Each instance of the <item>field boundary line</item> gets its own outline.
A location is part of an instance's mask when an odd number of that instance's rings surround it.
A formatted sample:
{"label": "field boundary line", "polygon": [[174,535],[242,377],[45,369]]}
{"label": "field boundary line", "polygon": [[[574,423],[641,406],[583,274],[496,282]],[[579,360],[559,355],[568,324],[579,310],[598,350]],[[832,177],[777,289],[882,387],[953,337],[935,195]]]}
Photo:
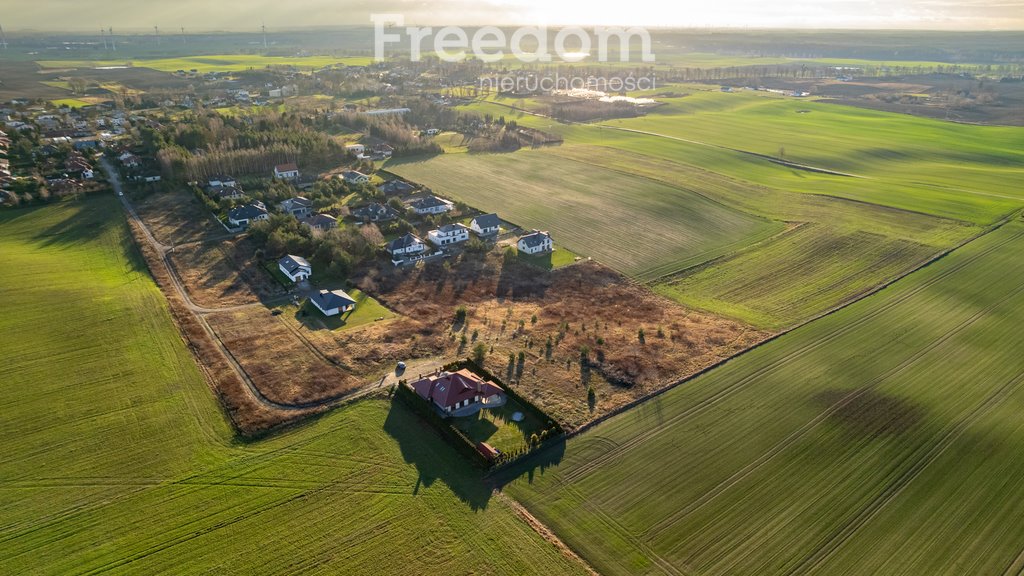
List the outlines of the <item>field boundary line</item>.
{"label": "field boundary line", "polygon": [[890,378],[904,371],[918,362],[926,355],[944,344],[951,338],[974,325],[977,321],[987,316],[995,309],[1024,291],[1024,284],[1013,291],[962,321],[926,346],[916,351],[901,362],[875,377],[864,385],[851,391],[835,403],[778,442],[767,451],[731,476],[709,490],[691,504],[656,523],[644,532],[654,537],[674,522],[687,516],[706,505],[730,488],[754,473],[786,449],[815,429],[831,415],[845,406]]}
{"label": "field boundary line", "polygon": [[[858,302],[881,292],[905,278],[930,266],[951,254],[1012,222],[1021,212],[1015,211],[1000,221],[965,239],[953,246],[942,251],[921,263],[906,273],[881,284],[831,308],[815,316],[783,330],[748,348],[699,370],[693,374],[677,380],[617,408],[566,433],[564,437],[566,441],[667,392],[693,380],[748,354],[784,336],[819,320],[837,313]],[[925,284],[918,288],[918,291],[945,277],[970,262],[968,261]],[[1012,237],[986,250],[984,255],[1024,234],[1023,230]],[[545,448],[524,459],[524,463],[537,458],[550,448]],[[628,446],[628,442],[618,446]]]}

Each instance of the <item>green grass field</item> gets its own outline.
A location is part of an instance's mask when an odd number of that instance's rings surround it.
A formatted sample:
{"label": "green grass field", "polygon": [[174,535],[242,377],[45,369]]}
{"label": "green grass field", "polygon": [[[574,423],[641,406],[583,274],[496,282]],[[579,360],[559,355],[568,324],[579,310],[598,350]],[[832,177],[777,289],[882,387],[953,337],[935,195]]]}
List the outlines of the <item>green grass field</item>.
{"label": "green grass field", "polygon": [[65,98],[63,99],[52,100],[50,103],[57,107],[66,106],[70,108],[79,108],[91,105],[91,103],[86,101],[73,98]]}
{"label": "green grass field", "polygon": [[768,344],[570,440],[559,465],[505,487],[604,574],[1014,574],[1024,567],[1024,550],[1015,519],[1024,513],[1024,494],[1018,488],[1024,473],[1024,429],[1018,416],[1024,403],[1024,333],[1019,329],[1024,319],[1024,223],[1018,219],[874,296]]}
{"label": "green grass field", "polygon": [[481,485],[479,477],[414,414],[382,400],[361,401],[266,440],[244,443],[235,438],[171,320],[164,299],[148,275],[127,234],[118,205],[113,198],[93,198],[89,202],[0,212],[0,293],[5,307],[0,319],[0,343],[5,359],[0,368],[4,456],[0,461],[0,572],[9,574],[124,573],[314,573],[376,574],[408,572],[412,565],[425,572],[507,574],[580,572]]}
{"label": "green grass field", "polygon": [[[648,275],[657,291],[680,302],[770,329],[787,328],[901,275],[1024,206],[1024,174],[1019,129],[968,126],[818,102],[747,93],[732,94],[679,89],[670,92],[690,92],[691,96],[663,99],[667,104],[642,118],[587,125],[567,125],[507,108],[519,99],[491,97],[463,109],[515,119],[519,124],[561,134],[567,143],[546,153],[597,169],[633,175],[695,193],[743,213],[804,226],[676,274]],[[777,155],[781,145],[788,160],[861,176],[848,177],[812,172],[782,165],[755,154]]]}
{"label": "green grass field", "polygon": [[627,274],[642,278],[654,278],[711,259],[769,236],[782,229],[781,224],[734,210],[693,192],[642,177],[560,157],[553,148],[504,154],[447,154],[424,160],[388,163],[387,170],[426,185],[438,193],[462,201],[486,212],[497,212],[501,218],[528,229],[535,228],[551,231],[554,242],[576,253],[592,257]]}
{"label": "green grass field", "polygon": [[197,56],[174,58],[142,59],[129,61],[107,60],[48,60],[36,61],[41,67],[57,69],[70,68],[93,68],[129,65],[139,67],[144,67],[166,72],[181,70],[189,71],[193,69],[200,73],[213,72],[227,72],[266,68],[270,66],[293,66],[306,70],[338,64],[357,66],[367,65],[372,62],[372,57],[351,57],[339,58],[327,56],[285,57],[232,54],[226,55]]}

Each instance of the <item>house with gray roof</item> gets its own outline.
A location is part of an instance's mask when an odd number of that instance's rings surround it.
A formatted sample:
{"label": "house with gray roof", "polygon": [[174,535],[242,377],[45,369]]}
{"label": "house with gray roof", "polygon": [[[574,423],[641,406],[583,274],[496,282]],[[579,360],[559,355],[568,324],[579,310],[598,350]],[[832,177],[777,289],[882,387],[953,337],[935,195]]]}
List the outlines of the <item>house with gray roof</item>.
{"label": "house with gray roof", "polygon": [[257,201],[234,209],[228,212],[228,221],[230,226],[235,227],[247,227],[256,221],[265,220],[269,219],[269,214],[262,202]]}
{"label": "house with gray roof", "polygon": [[333,316],[356,309],[356,301],[344,291],[340,290],[321,290],[317,293],[312,295],[309,300],[317,308],[326,316]]}
{"label": "house with gray roof", "polygon": [[416,187],[405,181],[396,179],[388,181],[378,186],[377,189],[386,196],[399,196],[409,194],[415,191]]}
{"label": "house with gray roof", "polygon": [[424,251],[426,247],[425,243],[420,238],[413,234],[408,233],[388,243],[386,248],[392,256],[402,256],[418,254]]}
{"label": "house with gray roof", "polygon": [[312,270],[310,263],[303,257],[292,255],[286,255],[278,261],[280,271],[288,277],[293,282],[298,282],[306,280],[311,276]]}
{"label": "house with gray roof", "polygon": [[492,213],[478,216],[472,219],[470,225],[470,229],[478,235],[487,237],[497,235],[500,229],[500,219],[497,215]]}
{"label": "house with gray roof", "polygon": [[421,215],[436,214],[440,214],[452,210],[454,206],[452,202],[431,195],[426,197],[416,199],[409,203],[410,208],[417,214]]}
{"label": "house with gray roof", "polygon": [[517,245],[519,252],[527,254],[536,254],[544,252],[548,252],[553,250],[553,242],[548,232],[544,231],[533,230],[531,233],[523,236],[518,240]]}
{"label": "house with gray roof", "polygon": [[303,197],[299,196],[285,200],[278,204],[280,210],[297,218],[303,218],[313,213],[313,202]]}
{"label": "house with gray roof", "polygon": [[399,217],[399,212],[390,206],[377,203],[370,203],[368,205],[352,209],[350,213],[353,217],[365,222],[383,222],[393,220]]}

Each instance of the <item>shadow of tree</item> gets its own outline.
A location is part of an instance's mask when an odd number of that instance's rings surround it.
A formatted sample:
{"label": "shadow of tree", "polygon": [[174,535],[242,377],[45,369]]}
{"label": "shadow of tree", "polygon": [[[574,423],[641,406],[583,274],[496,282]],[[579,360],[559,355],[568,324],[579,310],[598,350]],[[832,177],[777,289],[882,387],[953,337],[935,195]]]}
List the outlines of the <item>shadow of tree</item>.
{"label": "shadow of tree", "polygon": [[384,431],[397,441],[404,461],[416,467],[418,474],[416,485],[411,489],[414,496],[425,487],[429,487],[439,480],[449,487],[459,498],[474,510],[485,509],[490,499],[492,490],[483,480],[481,472],[475,469],[452,447],[447,444],[429,424],[398,402],[393,402],[384,424]]}

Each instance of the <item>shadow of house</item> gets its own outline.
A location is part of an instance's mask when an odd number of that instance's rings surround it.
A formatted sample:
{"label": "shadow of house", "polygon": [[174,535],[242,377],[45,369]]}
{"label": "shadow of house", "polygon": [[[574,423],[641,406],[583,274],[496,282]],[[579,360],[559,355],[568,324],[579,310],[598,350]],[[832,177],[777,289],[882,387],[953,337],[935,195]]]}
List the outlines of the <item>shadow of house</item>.
{"label": "shadow of house", "polygon": [[417,482],[410,490],[416,496],[422,488],[428,488],[438,481],[443,482],[462,501],[475,510],[485,509],[490,499],[492,490],[483,480],[481,473],[470,464],[434,430],[432,426],[399,402],[393,402],[382,429],[398,443],[404,461],[415,466],[418,472]]}
{"label": "shadow of house", "polygon": [[489,489],[501,490],[505,486],[516,481],[525,481],[532,484],[536,475],[543,475],[547,469],[560,464],[565,455],[566,441],[563,437],[555,441],[549,442],[540,448],[506,466],[502,467],[487,475],[484,481]]}

